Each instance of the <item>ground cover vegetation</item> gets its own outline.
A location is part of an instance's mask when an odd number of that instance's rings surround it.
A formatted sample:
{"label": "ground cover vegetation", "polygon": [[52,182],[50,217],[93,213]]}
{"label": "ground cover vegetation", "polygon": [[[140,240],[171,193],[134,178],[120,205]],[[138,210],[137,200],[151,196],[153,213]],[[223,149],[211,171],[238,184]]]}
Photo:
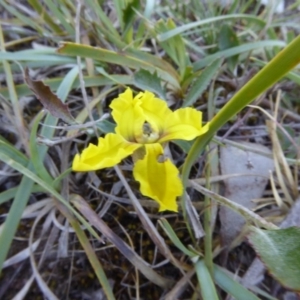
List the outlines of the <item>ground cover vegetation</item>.
{"label": "ground cover vegetation", "polygon": [[34,0],[22,1],[0,0],[1,13],[0,42],[1,52],[0,125],[0,299],[294,299],[298,299],[300,290],[300,209],[299,186],[300,138],[299,94],[300,72],[299,1],[285,2],[283,11],[275,0],[265,5],[257,1],[168,1]]}

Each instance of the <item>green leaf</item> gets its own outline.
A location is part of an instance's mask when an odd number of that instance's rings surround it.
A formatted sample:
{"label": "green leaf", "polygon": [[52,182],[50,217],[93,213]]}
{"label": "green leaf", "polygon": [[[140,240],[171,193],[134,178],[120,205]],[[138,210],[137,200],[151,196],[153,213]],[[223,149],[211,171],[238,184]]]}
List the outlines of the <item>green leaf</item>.
{"label": "green leaf", "polygon": [[41,120],[44,116],[44,111],[40,111],[34,120],[33,125],[31,129],[30,136],[30,149],[31,161],[34,167],[36,172],[41,178],[49,183],[50,183],[54,180],[53,179],[47,170],[44,165],[44,161],[41,158],[39,154],[39,148],[37,144],[37,133],[39,124]]}
{"label": "green leaf", "polygon": [[[296,84],[300,85],[300,75],[296,72],[290,71],[292,72],[287,73],[285,77],[291,80],[292,82],[293,80]],[[256,58],[252,58],[253,62],[254,60],[258,66],[263,67],[269,62],[265,62]]]}
{"label": "green leaf", "polygon": [[[10,200],[15,197],[19,187],[18,185],[17,187],[11,188],[0,193],[0,205]],[[44,189],[41,187],[37,185],[34,185],[31,190],[31,193],[42,192],[44,192]]]}
{"label": "green leaf", "polygon": [[128,67],[134,69],[139,69],[143,68],[151,72],[156,72],[165,81],[169,83],[176,90],[180,90],[179,77],[177,73],[171,65],[165,61],[155,56],[141,51],[135,50],[130,49],[121,53],[97,47],[93,47],[74,43],[68,43],[63,44],[57,51],[62,54],[73,56],[78,56],[91,58],[97,61],[107,62]]}
{"label": "green leaf", "polygon": [[194,28],[202,26],[206,24],[211,24],[218,21],[240,19],[244,21],[250,21],[255,23],[262,27],[265,26],[265,21],[264,21],[260,18],[252,15],[242,14],[234,14],[230,15],[225,15],[209,18],[204,19],[199,21],[191,22],[188,23],[170,30],[159,35],[157,37],[159,41],[165,41],[173,37],[174,36]]}
{"label": "green leaf", "polygon": [[[113,39],[119,40],[121,44],[121,40],[118,32],[114,27],[112,21],[103,10],[100,4],[100,1],[89,0],[85,0],[85,6],[89,7],[89,9],[93,10],[93,11],[97,17],[96,20],[97,20],[93,25],[96,27],[101,28],[101,32],[107,36],[109,39],[109,37],[113,37]],[[117,12],[117,8],[115,6],[116,10]],[[120,5],[122,4],[121,2]]]}
{"label": "green leaf", "polygon": [[[123,10],[125,6],[126,2],[125,1],[113,0],[114,7],[113,5],[113,7],[115,11],[120,25],[122,30],[123,30],[124,27],[122,15],[123,15]],[[99,1],[102,2],[104,1]]]}
{"label": "green leaf", "polygon": [[147,0],[145,6],[144,14],[145,18],[149,19],[154,12],[155,10],[155,0]]}
{"label": "green leaf", "polygon": [[138,10],[140,7],[140,1],[138,0],[134,0],[130,2],[129,1],[123,12],[123,16],[122,14],[123,19],[123,23],[125,27],[123,34],[124,35],[132,25],[133,24],[136,13],[135,10]]}
{"label": "green leaf", "polygon": [[[181,76],[181,80],[183,77],[187,66],[190,65],[190,61],[186,53],[186,49],[185,44],[181,35],[176,35],[166,41],[159,41],[159,43],[163,49],[164,49],[174,62],[178,65]],[[158,21],[155,25],[155,29],[160,33],[166,32],[168,31],[176,28],[176,25],[172,19],[168,19],[167,21],[161,20]]]}
{"label": "green leaf", "polygon": [[58,24],[57,25],[56,20],[53,20],[53,15],[50,16],[49,12],[48,14],[48,10],[45,10],[42,4],[37,0],[28,0],[28,2],[34,9],[38,14],[45,22],[51,29],[51,31],[54,31],[57,35],[61,35],[62,34],[62,30]]}
{"label": "green leaf", "polygon": [[186,186],[190,171],[195,161],[203,151],[208,142],[210,141],[218,130],[235,115],[262,93],[279,80],[287,73],[299,64],[300,60],[300,55],[299,51],[300,43],[300,36],[299,36],[276,56],[261,70],[244,85],[222,108],[212,120],[211,120],[208,132],[207,132],[196,139],[184,163],[182,170],[182,179],[184,186]]}
{"label": "green leaf", "polygon": [[160,98],[165,99],[166,97],[165,92],[161,85],[161,80],[155,71],[152,75],[149,71],[142,69],[135,73],[134,78],[134,82],[135,86],[136,86],[143,90],[147,90],[159,95]]}
{"label": "green leaf", "polygon": [[11,159],[18,162],[19,163],[24,166],[28,164],[29,162],[29,161],[26,156],[7,141],[1,136],[0,137],[0,152],[3,153],[4,153],[10,157],[10,159]]}
{"label": "green leaf", "polygon": [[6,1],[1,0],[0,3],[5,9],[5,10],[9,12],[10,14],[15,16],[17,20],[21,21],[23,26],[28,26],[34,28],[38,33],[42,35],[49,36],[50,34],[46,29],[39,25],[39,22],[37,22],[31,18],[26,16],[21,13],[16,9],[16,5],[13,5],[6,3]]}
{"label": "green leaf", "polygon": [[249,236],[249,240],[258,255],[265,265],[271,275],[275,277],[278,281],[286,287],[300,292],[300,228],[296,227],[291,227],[286,229],[276,230],[262,230],[251,226],[251,232]]}
{"label": "green leaf", "polygon": [[199,284],[200,285],[202,298],[205,300],[219,300],[214,283],[210,274],[203,260],[199,260],[195,265],[196,272]]}
{"label": "green leaf", "polygon": [[104,120],[99,122],[95,125],[105,134],[110,133],[116,132],[115,131],[116,124],[111,122],[107,120]]}
{"label": "green leaf", "polygon": [[[51,61],[54,65],[58,65],[66,63],[74,63],[77,61],[73,58],[58,55],[55,53],[55,49],[35,50],[29,49],[31,50],[24,50],[13,52],[0,52],[0,60],[1,62],[9,60],[14,61],[30,62],[33,63],[41,62],[41,65],[48,65]],[[26,64],[22,64],[23,66]]]}
{"label": "green leaf", "polygon": [[[8,214],[3,225],[0,236],[0,243],[1,247],[0,256],[0,275],[1,273],[2,267],[8,253],[11,244],[15,235],[20,220],[23,212],[26,206],[30,196],[32,192],[32,188],[34,183],[29,177],[23,176],[15,195],[11,206]],[[25,169],[27,168],[12,159],[0,150],[0,160],[2,155],[5,158],[1,161],[8,163],[13,163],[17,164]],[[29,172],[33,171],[33,165],[29,162],[27,167]]]}
{"label": "green leaf", "polygon": [[192,251],[186,248],[182,243],[174,231],[172,227],[169,222],[165,219],[163,218],[158,221],[160,225],[165,232],[176,247],[180,250],[186,255],[190,257],[192,260],[200,256],[199,255],[199,254]]}
{"label": "green leaf", "polygon": [[232,296],[236,299],[251,300],[259,300],[259,298],[235,280],[228,274],[219,267],[215,265],[214,268],[214,275],[215,283],[221,288]]}
{"label": "green leaf", "polygon": [[[112,84],[117,83],[121,85],[129,85],[134,84],[131,76],[127,75],[109,75],[110,78],[103,76],[96,75],[94,76],[84,76],[85,87],[103,86]],[[42,82],[48,86],[54,91],[56,91],[61,83],[63,82],[64,78],[58,77],[56,78],[46,79]],[[16,86],[16,91],[19,97],[33,94],[26,84],[21,84]],[[5,98],[9,98],[9,92],[7,87],[1,87],[0,92]],[[77,77],[72,83],[71,89],[77,89],[80,85],[79,79]]]}
{"label": "green leaf", "polygon": [[239,45],[239,41],[235,32],[231,27],[226,24],[222,26],[219,34],[219,38],[218,45],[220,50],[224,50]]}
{"label": "green leaf", "polygon": [[190,150],[194,141],[177,140],[176,140],[172,140],[172,143],[176,144],[178,146],[186,153],[188,153]]}
{"label": "green leaf", "polygon": [[196,102],[201,96],[211,81],[214,76],[215,76],[221,65],[222,61],[221,59],[217,59],[203,71],[200,75],[196,80],[188,93],[182,106],[185,107],[190,106]]}
{"label": "green leaf", "polygon": [[[34,169],[31,163],[26,167],[23,166],[17,162],[12,160],[5,154],[0,152],[0,160],[4,162],[11,167],[16,170],[23,174],[24,185],[20,184],[11,208],[10,213],[14,206],[18,207],[18,211],[22,213],[26,205],[34,183],[35,182],[42,188],[43,188],[45,192],[49,192],[51,194],[69,210],[73,213],[76,217],[90,232],[90,233],[96,237],[98,236],[93,229],[89,224],[69,203],[69,202],[62,197],[59,192],[56,191],[53,186],[39,178],[34,172]],[[1,231],[0,240],[2,249],[2,245],[7,246],[4,238]],[[1,271],[3,254],[0,250],[0,269]],[[22,203],[22,209],[19,209],[21,201]],[[13,222],[19,222],[21,215],[21,213],[19,219]],[[21,200],[16,201],[16,199],[21,197]],[[8,218],[4,221],[7,222]],[[23,202],[25,204],[23,207]],[[28,179],[27,181],[24,180]]]}
{"label": "green leaf", "polygon": [[[176,55],[175,44],[174,37],[173,37],[166,41],[159,41],[160,46],[164,49],[164,50],[177,65],[179,65],[178,59]],[[169,26],[172,24],[169,24],[161,19],[155,24],[155,30],[158,32],[163,33],[161,32],[166,32],[171,29],[175,29],[174,28],[172,25],[170,29]]]}
{"label": "green leaf", "polygon": [[55,0],[55,2],[51,0],[47,0],[43,2],[47,5],[49,9],[52,13],[59,21],[68,33],[71,36],[75,35],[75,29],[72,25],[71,20],[66,16],[67,8],[65,5],[64,1],[60,1],[60,3],[58,6]]}
{"label": "green leaf", "polygon": [[[234,30],[228,25],[226,24],[222,26],[219,34],[219,38],[218,42],[219,48],[221,51],[235,47],[239,45],[239,41],[237,36]],[[233,71],[238,61],[238,55],[233,55],[235,56],[228,57],[227,60],[228,65],[230,70]]]}
{"label": "green leaf", "polygon": [[221,51],[215,53],[211,55],[209,55],[193,64],[194,71],[196,71],[206,66],[218,58],[226,58],[234,56],[239,54],[246,53],[246,55],[250,51],[252,51],[260,49],[267,47],[277,47],[275,46],[283,47],[287,45],[284,41],[276,40],[265,40],[263,41],[254,42],[250,43],[247,43]]}

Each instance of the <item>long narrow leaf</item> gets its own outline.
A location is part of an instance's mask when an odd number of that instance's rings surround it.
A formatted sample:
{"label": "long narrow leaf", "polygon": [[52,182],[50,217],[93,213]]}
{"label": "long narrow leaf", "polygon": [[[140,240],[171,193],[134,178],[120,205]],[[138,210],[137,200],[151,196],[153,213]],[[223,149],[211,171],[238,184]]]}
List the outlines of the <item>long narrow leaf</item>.
{"label": "long narrow leaf", "polygon": [[248,53],[251,51],[255,51],[268,47],[285,47],[286,45],[287,44],[283,41],[275,40],[266,40],[262,41],[255,42],[249,43],[247,43],[228,49],[216,52],[216,53],[209,55],[200,60],[195,63],[194,63],[193,67],[194,71],[196,71],[208,65],[214,61],[219,58],[227,58],[235,56],[239,54]]}
{"label": "long narrow leaf", "polygon": [[215,61],[204,70],[196,80],[188,93],[183,104],[183,107],[191,106],[196,100],[200,98],[202,94],[207,87],[218,70],[220,68],[222,61],[221,59],[218,59]]}
{"label": "long narrow leaf", "polygon": [[192,251],[185,247],[179,239],[178,237],[171,226],[166,219],[162,219],[158,221],[160,222],[159,223],[165,232],[176,247],[181,250],[184,254],[188,256],[192,259],[199,256],[198,254]]}
{"label": "long narrow leaf", "polygon": [[299,36],[284,49],[270,62],[238,91],[233,97],[218,113],[211,121],[208,132],[197,139],[191,149],[183,166],[182,177],[184,185],[186,186],[189,173],[194,162],[204,149],[205,145],[209,142],[216,132],[229,120],[262,93],[284,76],[288,72],[294,68],[300,61],[300,36]]}
{"label": "long narrow leaf", "polygon": [[59,53],[68,55],[73,56],[78,56],[91,58],[97,61],[112,63],[132,68],[137,69],[143,68],[152,72],[157,72],[161,77],[172,85],[175,89],[180,89],[178,81],[178,76],[176,72],[172,67],[172,66],[160,59],[154,57],[154,56],[141,52],[133,51],[126,53],[119,53],[105,49],[99,48],[73,43],[66,43],[58,49]]}
{"label": "long narrow leaf", "polygon": [[202,20],[188,23],[164,33],[161,34],[156,37],[161,41],[164,41],[178,34],[182,33],[186,31],[203,25],[225,20],[236,19],[247,20],[252,21],[260,25],[260,26],[264,26],[265,22],[259,18],[251,15],[243,14],[234,14],[230,15],[226,15],[215,17],[209,18]]}
{"label": "long narrow leaf", "polygon": [[[19,185],[18,187],[11,188],[7,190],[0,193],[0,205],[11,199],[15,198],[18,190]],[[34,185],[31,190],[32,193],[40,192],[44,192],[45,190],[41,187],[37,185]]]}
{"label": "long narrow leaf", "polygon": [[29,161],[26,156],[9,143],[6,141],[0,136],[0,150],[3,154],[4,153],[10,157],[10,159],[14,160],[21,164],[21,165],[26,166],[29,162]]}
{"label": "long narrow leaf", "polygon": [[[135,83],[133,77],[126,75],[110,75],[111,79],[101,75],[94,76],[84,76],[85,87],[104,86],[109,85],[114,83],[118,83],[120,85],[134,85]],[[43,82],[50,87],[52,91],[56,91],[64,79],[65,78],[57,77],[58,78],[45,79]],[[31,95],[33,93],[26,84],[15,85],[16,91],[19,97]],[[7,87],[0,88],[0,92],[6,99],[9,95]],[[76,78],[71,85],[71,89],[77,89],[79,86],[79,80],[80,79]]]}
{"label": "long narrow leaf", "polygon": [[217,294],[216,289],[211,276],[203,260],[199,260],[195,265],[196,273],[198,278],[199,286],[200,284],[202,298],[205,300],[217,300],[219,299]]}
{"label": "long narrow leaf", "polygon": [[[91,234],[98,238],[99,238],[95,231],[93,229],[89,224],[69,203],[69,202],[64,199],[52,186],[38,177],[33,171],[33,167],[30,163],[28,167],[25,167],[18,163],[10,159],[9,156],[5,155],[5,154],[0,152],[0,160],[4,162],[22,174],[26,176],[25,177],[30,179],[31,181],[35,182],[40,186],[47,192],[48,192],[53,196],[60,202],[75,215],[80,222],[91,232]],[[23,197],[28,194],[24,193],[19,197]],[[20,194],[19,189],[16,196],[16,197]],[[2,264],[3,262],[0,259],[0,261]],[[31,184],[27,184],[28,187]],[[15,200],[13,203],[17,203]],[[0,252],[1,256],[3,252]],[[26,201],[27,201],[26,197],[25,196]],[[2,238],[2,234],[0,237]]]}
{"label": "long narrow leaf", "polygon": [[68,33],[71,36],[75,34],[75,28],[70,25],[70,24],[66,18],[66,16],[58,9],[61,8],[63,5],[63,1],[60,1],[60,5],[59,6],[51,0],[43,0],[52,12],[55,17],[59,20],[65,29]]}
{"label": "long narrow leaf", "polygon": [[37,132],[38,127],[39,123],[44,115],[44,113],[42,110],[37,116],[32,127],[30,137],[30,152],[32,160],[31,160],[38,175],[44,180],[50,183],[52,183],[53,179],[49,173],[46,169],[44,165],[44,161],[40,158],[39,153],[39,149],[36,142]]}
{"label": "long narrow leaf", "polygon": [[[12,203],[9,213],[4,223],[3,228],[0,235],[0,243],[1,247],[0,256],[0,275],[2,270],[2,266],[6,257],[12,241],[15,235],[20,219],[25,208],[27,204],[29,197],[32,192],[32,188],[34,183],[29,177],[23,176],[18,188],[17,192]],[[0,159],[5,162],[9,161],[14,162],[8,156],[0,152]],[[29,171],[33,172],[33,165],[29,162],[28,169]],[[20,165],[25,169],[27,168]]]}
{"label": "long narrow leaf", "polygon": [[79,241],[85,252],[91,264],[100,283],[108,300],[114,300],[115,298],[111,287],[103,268],[101,263],[98,258],[90,242],[85,233],[81,227],[80,224],[68,210],[66,210],[64,206],[60,205],[57,206],[64,215],[72,226],[77,236]]}
{"label": "long narrow leaf", "polygon": [[216,266],[214,266],[214,278],[217,285],[221,287],[221,288],[232,296],[236,299],[251,300],[259,300],[259,298],[239,283],[224,272],[220,267]]}

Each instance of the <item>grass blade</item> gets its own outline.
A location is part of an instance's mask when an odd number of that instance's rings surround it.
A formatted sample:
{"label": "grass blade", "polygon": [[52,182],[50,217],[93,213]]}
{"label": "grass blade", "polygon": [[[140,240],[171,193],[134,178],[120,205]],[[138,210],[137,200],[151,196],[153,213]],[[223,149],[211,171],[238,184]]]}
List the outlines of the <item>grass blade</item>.
{"label": "grass blade", "polygon": [[[4,223],[2,229],[0,236],[0,243],[1,247],[0,256],[0,272],[1,274],[3,264],[5,260],[12,241],[15,235],[20,219],[25,208],[27,204],[29,197],[32,192],[32,188],[34,183],[29,177],[23,176],[18,188],[17,192],[15,196],[8,214]],[[9,161],[14,162],[8,156],[0,152],[0,159],[3,158],[2,161],[7,162]],[[27,169],[33,172],[33,166],[30,162]]]}
{"label": "grass blade", "polygon": [[298,51],[300,47],[300,36],[299,36],[276,56],[259,72],[238,91],[233,97],[218,113],[211,121],[209,129],[207,133],[196,139],[196,140],[191,149],[183,166],[182,177],[184,185],[186,187],[189,174],[192,166],[194,162],[204,149],[205,145],[209,142],[216,132],[229,120],[262,93],[279,80],[288,72],[294,68],[300,61],[300,52]]}
{"label": "grass blade", "polygon": [[72,226],[72,227],[75,231],[80,243],[84,250],[90,262],[101,285],[108,300],[114,300],[115,298],[112,291],[111,287],[106,275],[100,262],[96,255],[96,254],[92,246],[85,233],[81,228],[80,224],[78,222],[74,217],[63,205],[59,204],[58,207],[61,212],[67,219]]}
{"label": "grass blade", "polygon": [[173,67],[167,63],[151,55],[145,53],[139,52],[132,52],[124,53],[120,54],[114,51],[73,43],[66,43],[58,49],[59,53],[68,55],[73,56],[78,56],[91,58],[97,61],[112,63],[132,68],[137,69],[143,68],[153,73],[157,72],[159,76],[171,84],[175,89],[180,89],[178,81],[179,79],[177,74]]}
{"label": "grass blade", "polygon": [[228,275],[219,267],[215,265],[214,268],[214,278],[217,285],[236,299],[251,300],[259,300],[259,298],[235,280],[233,279]]}
{"label": "grass blade", "polygon": [[181,26],[159,35],[157,37],[159,41],[165,41],[171,38],[176,35],[184,32],[191,29],[207,24],[211,24],[215,22],[235,19],[248,20],[254,22],[262,27],[265,25],[265,22],[259,18],[251,15],[243,14],[234,14],[230,15],[225,15],[216,17],[208,18],[199,21],[191,22],[187,24]]}
{"label": "grass blade", "polygon": [[247,43],[221,51],[219,51],[213,54],[207,56],[197,62],[193,64],[194,71],[196,71],[206,66],[211,63],[215,60],[219,58],[227,58],[235,56],[239,54],[246,53],[257,50],[258,49],[268,47],[274,47],[278,46],[281,47],[285,47],[286,45],[287,44],[283,41],[275,40],[264,40],[266,41],[261,41],[249,43]]}
{"label": "grass blade", "polygon": [[182,106],[185,107],[192,106],[200,97],[211,81],[212,79],[216,74],[221,65],[222,61],[221,59],[217,59],[203,71],[200,75],[196,80],[188,93]]}
{"label": "grass blade", "polygon": [[206,300],[217,300],[219,299],[217,294],[216,289],[210,274],[203,260],[199,260],[195,265],[196,272],[198,280],[199,286],[200,284],[202,298]]}
{"label": "grass blade", "polygon": [[192,251],[185,247],[179,239],[178,237],[169,223],[166,219],[162,219],[158,221],[160,225],[165,232],[176,247],[181,250],[184,254],[188,256],[192,259],[199,256],[200,255]]}

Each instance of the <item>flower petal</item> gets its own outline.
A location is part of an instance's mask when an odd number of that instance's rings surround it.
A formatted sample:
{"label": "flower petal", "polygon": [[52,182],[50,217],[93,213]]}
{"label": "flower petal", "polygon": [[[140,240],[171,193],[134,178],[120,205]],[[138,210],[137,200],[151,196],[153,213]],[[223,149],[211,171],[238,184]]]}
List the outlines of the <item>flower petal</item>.
{"label": "flower petal", "polygon": [[[156,200],[160,206],[159,211],[169,210],[177,212],[178,210],[176,201],[176,197],[182,195],[183,191],[183,187],[180,179],[178,175],[179,172],[175,165],[168,159],[163,158],[163,149],[160,144],[154,143],[156,144],[149,144],[145,145],[146,151],[144,158],[136,162],[133,171],[134,178],[140,182],[140,190],[142,194]],[[160,161],[162,157],[164,161]]]}
{"label": "flower petal", "polygon": [[160,138],[158,142],[162,143],[163,142],[176,139],[187,140],[191,140],[198,136],[199,136],[207,132],[209,124],[202,126],[202,112],[196,110],[192,108],[183,108],[175,111],[166,119],[164,131]]}
{"label": "flower petal", "polygon": [[133,100],[132,90],[129,87],[126,91],[113,100],[110,106],[112,110],[112,115],[117,125],[115,129],[115,132],[120,135],[125,139],[130,142],[135,142],[135,133],[137,130],[141,130],[143,124],[145,120],[142,111],[140,107],[141,101],[135,97]]}
{"label": "flower petal", "polygon": [[142,145],[133,143],[129,143],[120,136],[116,134],[110,133],[103,138],[99,138],[98,142],[98,146],[91,144],[85,149],[83,151],[81,155],[77,154],[74,158],[72,168],[75,171],[91,171],[98,170],[104,168],[111,167],[119,163],[121,160],[130,155],[137,149]]}
{"label": "flower petal", "polygon": [[148,91],[143,92],[145,93],[140,93],[134,98],[140,99],[141,103],[141,107],[146,121],[150,123],[154,129],[160,132],[162,132],[165,126],[165,122],[168,117],[172,114],[172,112],[168,107],[166,101],[162,100],[163,99],[156,98],[154,94]]}

